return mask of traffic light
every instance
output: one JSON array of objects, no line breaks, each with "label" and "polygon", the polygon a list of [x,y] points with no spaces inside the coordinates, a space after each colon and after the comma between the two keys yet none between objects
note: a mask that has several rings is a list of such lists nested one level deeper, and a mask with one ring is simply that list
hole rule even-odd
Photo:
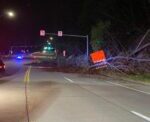
[{"label": "traffic light", "polygon": [[45,53],[50,53],[54,51],[54,49],[51,43],[50,42],[46,42],[48,43],[44,46],[43,51]]},{"label": "traffic light", "polygon": [[44,47],[44,50],[47,50],[47,47]]}]

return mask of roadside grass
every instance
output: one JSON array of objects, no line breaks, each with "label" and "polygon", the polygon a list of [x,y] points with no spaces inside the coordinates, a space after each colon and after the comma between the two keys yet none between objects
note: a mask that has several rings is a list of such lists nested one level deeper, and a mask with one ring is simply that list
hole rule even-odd
[{"label": "roadside grass", "polygon": [[120,79],[120,78],[126,80],[131,81],[129,80],[142,82],[149,83],[150,83],[150,73],[135,74],[124,74],[116,72],[111,71],[109,72],[110,71],[106,72],[106,75],[111,76],[115,78]]},{"label": "roadside grass", "polygon": [[145,82],[150,83],[150,74],[145,74],[147,73],[143,74],[133,75],[128,75],[127,79],[135,80]]},{"label": "roadside grass", "polygon": [[137,74],[129,73],[128,74],[119,72],[112,70],[105,69],[103,70],[99,69],[101,70],[93,71],[94,72],[91,74],[96,74],[108,76],[114,79],[120,79],[130,81],[136,81],[141,82],[150,83],[150,73],[143,73],[139,74],[141,73]]}]

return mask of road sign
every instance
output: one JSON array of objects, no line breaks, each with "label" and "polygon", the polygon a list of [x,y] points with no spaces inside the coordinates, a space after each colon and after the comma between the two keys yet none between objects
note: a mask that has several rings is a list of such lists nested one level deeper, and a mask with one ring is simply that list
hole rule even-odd
[{"label": "road sign", "polygon": [[66,54],[66,50],[63,50],[63,55],[65,58]]},{"label": "road sign", "polygon": [[105,54],[103,50],[98,50],[100,51],[97,51],[93,53],[90,54],[91,57],[94,64],[97,63],[101,62],[106,60],[106,58]]},{"label": "road sign", "polygon": [[58,36],[63,36],[63,32],[62,31],[58,31]]},{"label": "road sign", "polygon": [[45,36],[45,30],[40,30],[40,36]]}]

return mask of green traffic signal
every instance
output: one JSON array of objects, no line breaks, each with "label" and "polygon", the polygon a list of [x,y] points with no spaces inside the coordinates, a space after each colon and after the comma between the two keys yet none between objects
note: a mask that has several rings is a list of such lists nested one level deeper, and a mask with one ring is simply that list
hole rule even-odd
[{"label": "green traffic signal", "polygon": [[47,47],[44,47],[44,50],[47,50]]}]

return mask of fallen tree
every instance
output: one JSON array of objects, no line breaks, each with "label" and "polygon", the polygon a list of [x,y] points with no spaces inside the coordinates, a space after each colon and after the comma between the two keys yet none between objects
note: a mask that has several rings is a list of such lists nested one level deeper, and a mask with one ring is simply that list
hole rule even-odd
[{"label": "fallen tree", "polygon": [[[109,69],[121,72],[122,73],[132,73],[136,74],[137,73],[141,73],[150,72],[150,28],[144,35],[141,39],[137,45],[137,47],[131,51],[127,54],[128,53],[125,53],[130,51],[122,52],[120,53],[121,55],[112,56],[106,59],[105,64],[107,65],[107,69]],[[90,65],[90,69],[97,68],[104,68],[104,62],[100,62],[100,63],[95,64],[91,66]]]}]

